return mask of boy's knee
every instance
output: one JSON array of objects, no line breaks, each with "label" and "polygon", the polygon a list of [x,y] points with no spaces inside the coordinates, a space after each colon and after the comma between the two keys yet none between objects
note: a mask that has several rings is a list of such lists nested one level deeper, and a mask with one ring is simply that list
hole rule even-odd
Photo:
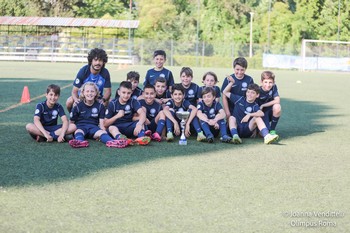
[{"label": "boy's knee", "polygon": [[278,115],[279,116],[280,115],[282,110],[281,109],[281,105],[279,104],[275,104],[273,107],[273,113],[274,115]]}]

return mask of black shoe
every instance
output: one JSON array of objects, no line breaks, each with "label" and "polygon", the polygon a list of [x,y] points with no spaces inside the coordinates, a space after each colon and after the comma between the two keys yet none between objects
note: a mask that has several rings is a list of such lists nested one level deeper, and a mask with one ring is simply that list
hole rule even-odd
[{"label": "black shoe", "polygon": [[75,139],[74,138],[72,134],[68,134],[64,136],[64,139],[67,143],[69,140]]},{"label": "black shoe", "polygon": [[39,136],[36,136],[36,141],[39,142],[46,142],[47,140],[45,137],[41,136],[37,135]]},{"label": "black shoe", "polygon": [[208,144],[209,143],[213,143],[214,141],[214,140],[213,136],[208,136],[207,139]]}]

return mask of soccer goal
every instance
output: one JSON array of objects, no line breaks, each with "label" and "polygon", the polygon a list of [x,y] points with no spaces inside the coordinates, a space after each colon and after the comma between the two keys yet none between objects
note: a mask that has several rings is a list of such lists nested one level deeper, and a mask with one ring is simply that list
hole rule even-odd
[{"label": "soccer goal", "polygon": [[350,71],[350,42],[338,41],[314,40],[304,39],[302,42],[301,54],[302,60],[302,67],[301,65],[303,71],[308,70],[323,70],[346,71]]}]

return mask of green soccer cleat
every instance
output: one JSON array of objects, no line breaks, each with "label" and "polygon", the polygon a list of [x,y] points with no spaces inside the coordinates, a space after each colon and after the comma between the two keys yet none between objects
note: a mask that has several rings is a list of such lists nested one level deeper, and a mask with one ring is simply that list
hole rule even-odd
[{"label": "green soccer cleat", "polygon": [[232,138],[231,143],[236,144],[241,144],[242,143],[242,139],[240,138],[238,134],[234,134]]},{"label": "green soccer cleat", "polygon": [[264,144],[270,144],[278,140],[279,136],[277,134],[273,135],[269,133],[270,134],[267,134],[264,138]]},{"label": "green soccer cleat", "polygon": [[274,130],[270,130],[269,134],[270,133],[272,135],[277,135],[276,131]]},{"label": "green soccer cleat", "polygon": [[203,141],[207,141],[207,139],[205,135],[204,136],[203,132],[199,132],[197,135],[197,141],[202,142]]},{"label": "green soccer cleat", "polygon": [[172,142],[174,140],[174,136],[172,132],[168,132],[166,137],[166,141],[168,142]]}]

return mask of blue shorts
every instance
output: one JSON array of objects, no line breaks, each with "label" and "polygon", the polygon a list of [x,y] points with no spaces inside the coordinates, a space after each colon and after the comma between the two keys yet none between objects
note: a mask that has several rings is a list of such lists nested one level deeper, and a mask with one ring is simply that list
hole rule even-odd
[{"label": "blue shorts", "polygon": [[102,129],[95,125],[77,125],[77,129],[79,129],[83,131],[84,132],[84,136],[85,138],[89,138],[93,139],[93,137],[97,131],[98,131]]},{"label": "blue shorts", "polygon": [[46,126],[43,126],[45,130],[50,132],[54,132],[59,129],[62,128],[62,124],[58,125]]},{"label": "blue shorts", "polygon": [[120,133],[126,136],[132,138],[130,137],[135,137],[133,133],[137,123],[139,122],[137,121],[132,121],[134,122],[129,122],[114,124],[114,126],[115,126],[119,129]]},{"label": "blue shorts", "polygon": [[152,130],[150,131],[155,132],[157,128],[157,125],[154,118],[149,125],[146,125],[147,130]]},{"label": "blue shorts", "polygon": [[252,133],[253,133],[249,128],[249,122],[245,122],[243,123],[239,123],[237,126],[238,135],[243,138],[247,138],[251,137]]}]

